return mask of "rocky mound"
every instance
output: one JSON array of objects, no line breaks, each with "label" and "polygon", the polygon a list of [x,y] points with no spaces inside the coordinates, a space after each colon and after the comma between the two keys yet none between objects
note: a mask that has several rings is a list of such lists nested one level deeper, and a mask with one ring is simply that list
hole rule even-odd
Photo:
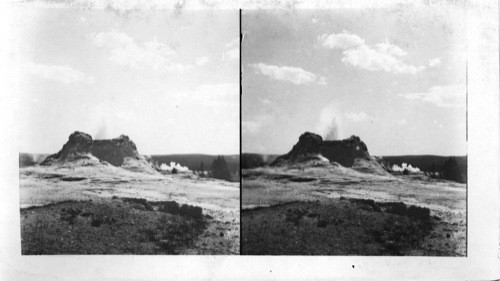
[{"label": "rocky mound", "polygon": [[154,170],[153,165],[143,156],[138,153],[135,143],[125,135],[112,139],[93,140],[91,136],[85,133],[76,131],[70,135],[68,141],[58,153],[48,156],[40,165],[47,165],[60,164],[85,159],[91,159],[96,158],[102,163],[108,163],[114,166],[127,168],[128,166],[141,167],[145,170]]},{"label": "rocky mound", "polygon": [[294,146],[290,152],[277,158],[271,165],[273,166],[288,165],[307,161],[319,158],[327,158],[331,163],[335,162],[345,167],[352,168],[365,172],[370,172],[380,174],[386,174],[383,168],[369,153],[366,145],[358,136],[352,136],[348,139],[332,141],[324,141],[321,136],[310,132],[306,132],[299,137],[298,143]]}]

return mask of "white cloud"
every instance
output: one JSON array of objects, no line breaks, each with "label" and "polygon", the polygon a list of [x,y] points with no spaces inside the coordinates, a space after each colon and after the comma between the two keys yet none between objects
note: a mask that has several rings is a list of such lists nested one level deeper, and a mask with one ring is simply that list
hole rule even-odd
[{"label": "white cloud", "polygon": [[405,125],[409,122],[405,119],[401,119],[403,120],[399,120],[397,123],[400,125]]},{"label": "white cloud", "polygon": [[229,49],[232,48],[238,47],[239,49],[239,38],[235,38],[229,42],[225,44],[225,48]]},{"label": "white cloud", "polygon": [[323,85],[327,85],[327,81],[325,77],[321,76],[321,78],[320,76],[317,82],[319,83],[317,84]]},{"label": "white cloud", "polygon": [[235,38],[229,42],[225,44],[225,48],[226,50],[224,54],[222,56],[222,60],[225,61],[233,61],[239,59],[240,52],[239,47],[239,38]]},{"label": "white cloud", "polygon": [[350,113],[346,113],[345,116],[350,119],[356,122],[361,122],[367,120],[368,118],[372,118],[369,115],[363,112],[356,113],[352,112]]},{"label": "white cloud", "polygon": [[438,120],[434,120],[433,123],[433,124],[439,128],[443,128],[444,127],[442,123],[437,121]]},{"label": "white cloud", "polygon": [[192,67],[192,65],[186,65],[172,62],[172,58],[176,52],[168,46],[159,42],[155,39],[142,44],[138,44],[130,37],[127,34],[113,30],[109,32],[94,33],[90,36],[94,45],[103,48],[109,49],[111,53],[110,61],[111,60],[121,65],[141,70],[146,69],[152,69],[156,71],[174,72],[181,73],[186,71]]},{"label": "white cloud", "polygon": [[236,60],[238,59],[240,54],[239,53],[239,48],[234,48],[227,51],[223,55],[222,59],[227,61],[231,61]]},{"label": "white cloud", "polygon": [[314,18],[312,18],[311,21],[313,24],[317,24],[319,22],[318,19]]},{"label": "white cloud", "polygon": [[92,84],[94,83],[94,77],[85,74],[68,66],[52,65],[48,65],[38,64],[30,62],[23,62],[21,65],[21,71],[26,74],[40,77],[44,79],[57,81],[62,82],[67,84],[74,83],[82,82]]},{"label": "white cloud", "polygon": [[223,83],[219,84],[209,84],[203,85],[197,88],[197,95],[201,97],[205,97],[210,99],[217,98],[225,98],[233,96],[235,97],[239,97],[239,86],[238,84],[226,83]]},{"label": "white cloud", "polygon": [[260,115],[256,116],[253,120],[241,121],[242,131],[246,134],[255,134],[260,131],[261,128],[272,119],[272,116],[268,114],[262,114],[264,115]]},{"label": "white cloud", "polygon": [[263,98],[265,99],[259,98],[259,100],[262,104],[266,105],[270,105],[272,102],[270,100]]},{"label": "white cloud", "polygon": [[465,108],[466,92],[465,85],[449,85],[445,86],[435,86],[430,88],[423,92],[403,94],[398,95],[406,98],[410,100],[420,101],[432,104],[439,107],[448,107]]},{"label": "white cloud", "polygon": [[196,64],[199,66],[203,66],[205,65],[210,61],[208,57],[206,55],[205,57],[201,57],[196,60]]},{"label": "white cloud", "polygon": [[242,129],[245,133],[250,134],[254,134],[258,132],[262,126],[262,124],[255,121],[242,121]]},{"label": "white cloud", "polygon": [[297,85],[310,83],[317,82],[323,85],[326,84],[326,78],[318,76],[310,72],[303,70],[302,68],[285,66],[281,67],[273,65],[269,65],[262,63],[249,65],[254,69],[256,73],[264,75],[269,77],[275,80],[282,80],[291,82]]},{"label": "white cloud", "polygon": [[343,50],[351,48],[360,46],[365,44],[365,41],[357,35],[349,33],[349,32],[344,30],[342,33],[336,34],[323,34],[317,37],[318,39],[323,46],[327,48],[336,49],[343,49]]},{"label": "white cloud", "polygon": [[342,63],[370,71],[383,71],[397,74],[404,73],[415,74],[425,69],[425,66],[416,66],[407,64],[403,62],[403,58],[407,56],[407,53],[397,46],[386,42],[384,43],[376,44],[373,48],[367,45],[362,45],[356,48],[345,50],[343,53]]},{"label": "white cloud", "polygon": [[200,102],[206,105],[218,107],[239,107],[239,85],[230,83],[223,83],[219,84],[207,84],[197,87],[194,91],[184,92],[178,93],[177,98],[194,102]]},{"label": "white cloud", "polygon": [[113,49],[124,48],[130,45],[135,45],[133,39],[124,33],[118,32],[114,30],[109,32],[93,33],[90,35],[93,44],[99,47],[103,47]]},{"label": "white cloud", "polygon": [[435,67],[441,64],[441,59],[439,58],[433,58],[435,59],[430,59],[428,63],[429,67]]},{"label": "white cloud", "polygon": [[[383,71],[396,74],[403,73],[415,74],[425,69],[425,66],[415,66],[404,62],[404,59],[408,56],[407,52],[403,50],[399,47],[388,42],[371,45],[365,44],[365,40],[357,35],[344,30],[341,34],[323,34],[317,37],[323,47],[331,49],[339,49],[343,50],[343,56],[341,60],[344,64],[371,71]],[[431,64],[438,65],[440,61],[433,60]]]}]

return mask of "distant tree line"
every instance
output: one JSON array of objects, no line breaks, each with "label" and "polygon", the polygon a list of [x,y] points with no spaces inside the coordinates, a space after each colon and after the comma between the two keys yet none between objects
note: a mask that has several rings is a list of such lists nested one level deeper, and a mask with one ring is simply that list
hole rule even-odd
[{"label": "distant tree line", "polygon": [[[210,177],[213,173],[211,166],[212,162],[216,160],[217,156],[192,154],[193,155],[151,155],[153,161],[159,163],[167,163],[174,162],[178,163],[183,166],[188,167],[191,172],[202,177]],[[231,155],[229,156],[223,156],[223,157],[231,176],[231,181],[239,181],[240,171],[240,158]],[[155,164],[159,168],[159,164]]]},{"label": "distant tree line", "polygon": [[201,161],[200,165],[198,170],[193,170],[193,173],[197,174],[203,177],[206,176],[219,179],[230,181],[232,181],[232,179],[230,171],[227,163],[223,156],[217,156],[212,162],[210,166],[209,170],[207,170],[208,173],[205,172],[205,166],[203,161]]},{"label": "distant tree line", "polygon": [[211,165],[210,170],[210,175],[214,178],[230,181],[231,181],[231,175],[229,171],[229,169],[225,160],[223,156],[219,156],[215,159],[214,159]]},{"label": "distant tree line", "polygon": [[456,157],[450,157],[441,165],[440,169],[436,167],[435,163],[433,163],[430,169],[424,171],[425,174],[433,178],[437,178],[454,181],[462,183],[467,183],[467,170],[463,171],[462,170],[459,165],[455,158]]}]

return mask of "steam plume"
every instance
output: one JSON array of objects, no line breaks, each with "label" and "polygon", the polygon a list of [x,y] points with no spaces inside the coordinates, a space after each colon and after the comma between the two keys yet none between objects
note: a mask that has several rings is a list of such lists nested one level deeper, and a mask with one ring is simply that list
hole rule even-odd
[{"label": "steam plume", "polygon": [[392,166],[392,171],[397,172],[403,172],[406,170],[410,173],[419,173],[422,171],[417,167],[413,167],[410,163],[408,166],[408,164],[403,162],[401,166],[395,165]]},{"label": "steam plume", "polygon": [[101,126],[97,132],[94,137],[94,139],[105,139],[109,138],[108,135],[108,129],[107,123],[105,119],[103,119],[101,125]]},{"label": "steam plume", "polygon": [[170,162],[170,165],[168,165],[164,163],[161,164],[160,167],[161,170],[164,171],[172,172],[174,168],[178,171],[176,172],[189,172],[189,168],[184,166],[182,166],[179,164],[174,162]]},{"label": "steam plume", "polygon": [[341,121],[339,111],[334,105],[330,105],[322,110],[321,112],[319,126],[319,133],[323,136],[324,140],[338,140],[342,138]]}]

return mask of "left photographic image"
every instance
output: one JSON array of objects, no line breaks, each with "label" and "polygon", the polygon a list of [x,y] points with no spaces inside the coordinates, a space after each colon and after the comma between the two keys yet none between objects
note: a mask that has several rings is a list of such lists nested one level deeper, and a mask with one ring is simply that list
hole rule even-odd
[{"label": "left photographic image", "polygon": [[95,10],[20,6],[13,17],[14,47],[13,64],[19,72],[19,189],[20,195],[21,249],[22,255],[125,255],[227,255],[240,254],[240,201],[239,48],[239,14],[238,10],[186,11],[133,11],[124,14],[111,9]]}]

